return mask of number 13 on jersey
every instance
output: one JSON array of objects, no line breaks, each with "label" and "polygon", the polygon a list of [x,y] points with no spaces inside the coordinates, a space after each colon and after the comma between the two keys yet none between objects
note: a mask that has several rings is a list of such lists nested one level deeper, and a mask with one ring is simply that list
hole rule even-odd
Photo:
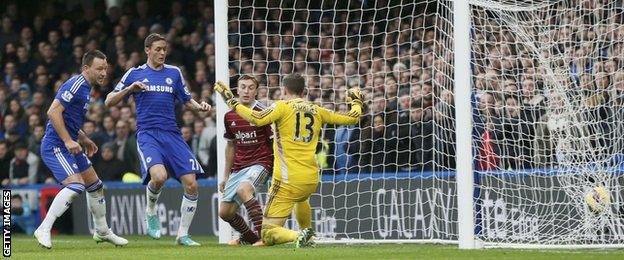
[{"label": "number 13 on jersey", "polygon": [[[296,118],[295,133],[294,140],[297,141],[301,141],[307,143],[311,141],[313,137],[314,132],[313,134],[314,117],[311,113],[307,112],[297,112],[296,114]],[[302,121],[303,120],[305,125],[304,127],[308,132],[308,134],[304,136],[301,136],[302,130],[301,131]],[[308,121],[307,124],[305,121]],[[308,120],[305,119],[310,119]]]}]

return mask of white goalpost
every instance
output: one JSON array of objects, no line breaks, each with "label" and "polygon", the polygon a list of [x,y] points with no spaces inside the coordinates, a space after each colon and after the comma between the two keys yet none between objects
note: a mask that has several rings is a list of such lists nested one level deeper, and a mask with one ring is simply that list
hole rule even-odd
[{"label": "white goalpost", "polygon": [[[624,174],[624,37],[624,3],[620,1],[594,0],[383,0],[376,1],[231,0],[215,0],[216,79],[227,82],[244,74],[254,75],[260,82],[258,101],[268,104],[280,97],[281,77],[298,72],[307,78],[307,100],[332,110],[345,111],[344,92],[348,87],[359,87],[366,96],[366,107],[359,125],[354,127],[326,126],[317,157],[322,170],[320,188],[311,198],[313,225],[319,243],[433,243],[456,244],[462,249],[492,248],[496,247],[570,249],[624,247]],[[224,158],[223,119],[227,106],[217,97],[218,158]],[[219,242],[224,243],[237,236],[225,221],[219,221]],[[222,178],[224,162],[218,159],[218,179]],[[297,227],[296,220],[290,220],[288,225]]]},{"label": "white goalpost", "polygon": [[[229,65],[229,61],[228,52],[229,48],[228,43],[228,0],[214,0],[215,22],[215,76],[215,80],[219,81],[228,82],[230,77],[228,69]],[[221,98],[213,98],[216,102],[217,122],[216,129],[218,138],[217,141],[217,158],[221,158],[225,158],[225,153],[226,141],[223,137],[225,130],[223,119],[228,107]],[[226,244],[233,238],[233,230],[227,222],[219,218],[218,221],[218,235],[220,244]],[[217,184],[224,176],[225,160],[219,159],[217,167]],[[222,199],[219,197],[219,205]]]}]

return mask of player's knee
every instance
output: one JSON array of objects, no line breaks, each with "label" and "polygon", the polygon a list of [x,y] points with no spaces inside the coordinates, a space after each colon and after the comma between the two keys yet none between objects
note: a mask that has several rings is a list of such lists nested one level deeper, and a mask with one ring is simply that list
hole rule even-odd
[{"label": "player's knee", "polygon": [[101,191],[103,187],[103,182],[99,179],[97,179],[97,180],[88,185],[84,185],[86,186],[86,191],[90,193],[98,191]]},{"label": "player's knee", "polygon": [[225,221],[227,222],[228,221],[232,219],[234,215],[233,213],[227,210],[220,210],[219,213],[219,217]]},{"label": "player's knee", "polygon": [[159,172],[160,173],[152,173],[151,176],[151,181],[155,184],[159,186],[163,185],[167,178],[166,174],[163,174]]},{"label": "player's knee", "polygon": [[72,183],[68,183],[65,187],[70,190],[74,191],[77,195],[81,195],[85,190],[85,186],[84,183],[78,182],[70,182]]},{"label": "player's knee", "polygon": [[250,183],[246,182],[242,182],[237,189],[237,195],[244,201],[246,201],[250,199],[254,196],[254,190],[253,186]]},{"label": "player's knee", "polygon": [[196,181],[194,182],[190,182],[185,184],[184,187],[186,193],[189,194],[193,195],[197,195],[198,191],[198,186]]}]

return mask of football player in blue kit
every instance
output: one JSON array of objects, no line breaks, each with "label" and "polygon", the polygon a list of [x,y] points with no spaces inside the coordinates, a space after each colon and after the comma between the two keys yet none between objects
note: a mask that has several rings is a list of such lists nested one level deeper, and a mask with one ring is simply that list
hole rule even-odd
[{"label": "football player in blue kit", "polygon": [[198,191],[197,187],[196,174],[203,174],[203,170],[189,147],[182,138],[180,130],[177,125],[175,112],[176,100],[180,101],[187,107],[196,111],[209,111],[212,107],[205,102],[199,103],[192,99],[179,68],[165,63],[167,42],[163,36],[153,33],[146,37],[144,44],[147,60],[146,64],[131,69],[126,72],[114,89],[107,97],[105,102],[107,106],[114,106],[123,100],[132,96],[136,105],[137,121],[137,145],[144,184],[147,184],[146,190],[147,202],[146,210],[147,234],[154,239],[159,239],[161,235],[161,225],[156,206],[162,188],[166,180],[171,176],[175,178],[182,183],[184,190],[181,206],[181,217],[176,239],[176,244],[188,246],[200,246],[188,236],[188,230],[197,207]]},{"label": "football player in blue kit", "polygon": [[56,219],[62,215],[69,207],[74,199],[86,190],[88,205],[94,221],[96,231],[92,238],[97,242],[109,242],[117,246],[125,246],[129,241],[114,234],[109,228],[106,221],[106,207],[102,184],[88,158],[97,152],[97,145],[81,130],[89,104],[91,87],[96,84],[101,85],[106,80],[108,66],[105,55],[96,49],[84,54],[82,60],[81,73],[68,79],[58,90],[54,100],[47,112],[49,118],[41,146],[41,157],[43,161],[50,169],[57,181],[63,184],[64,188],[56,195],[43,221],[33,234],[41,246],[50,249],[52,245],[50,231]]}]

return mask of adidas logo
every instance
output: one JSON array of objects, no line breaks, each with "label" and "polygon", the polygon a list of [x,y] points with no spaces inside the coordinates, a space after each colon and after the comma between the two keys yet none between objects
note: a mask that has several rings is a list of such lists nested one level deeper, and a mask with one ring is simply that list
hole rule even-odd
[{"label": "adidas logo", "polygon": [[146,78],[141,82],[146,83],[150,81]]},{"label": "adidas logo", "polygon": [[236,126],[236,123],[233,121],[232,120],[231,126]]}]

